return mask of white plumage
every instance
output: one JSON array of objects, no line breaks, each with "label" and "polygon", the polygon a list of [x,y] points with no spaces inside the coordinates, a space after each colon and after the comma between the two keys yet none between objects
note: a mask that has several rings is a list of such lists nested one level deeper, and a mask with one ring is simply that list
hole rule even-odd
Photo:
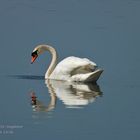
[{"label": "white plumage", "polygon": [[70,57],[68,57],[64,59],[60,62],[59,62],[50,76],[50,79],[56,79],[60,80],[58,79],[73,81],[84,81],[81,79],[85,77],[83,76],[94,71],[97,66],[95,63],[86,58],[80,58],[72,56]]},{"label": "white plumage", "polygon": [[38,55],[44,52],[45,51],[49,51],[52,55],[52,60],[50,65],[45,75],[45,78],[48,79],[62,80],[67,81],[71,81],[88,82],[92,82],[90,81],[96,82],[100,76],[103,71],[102,69],[97,69],[96,71],[97,66],[96,63],[93,62],[86,58],[80,58],[72,56],[68,57],[64,59],[56,65],[57,58],[57,54],[55,49],[52,47],[48,45],[39,45],[34,49],[33,53],[37,51],[37,53]]}]

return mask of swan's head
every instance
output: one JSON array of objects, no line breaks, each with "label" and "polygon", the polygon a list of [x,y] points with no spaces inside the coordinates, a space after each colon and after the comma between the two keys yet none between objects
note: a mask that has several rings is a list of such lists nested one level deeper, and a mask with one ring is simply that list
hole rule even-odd
[{"label": "swan's head", "polygon": [[31,58],[32,56],[31,60],[31,64],[35,61],[37,57],[45,51],[45,49],[42,45],[38,45],[40,46],[35,47],[32,53],[31,54]]}]

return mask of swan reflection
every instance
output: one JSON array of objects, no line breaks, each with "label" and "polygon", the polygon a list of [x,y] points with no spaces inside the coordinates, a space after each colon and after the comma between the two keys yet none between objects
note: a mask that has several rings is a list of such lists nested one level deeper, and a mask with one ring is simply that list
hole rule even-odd
[{"label": "swan reflection", "polygon": [[56,102],[57,98],[62,101],[66,108],[81,108],[89,104],[89,103],[93,103],[96,99],[98,97],[102,95],[102,93],[100,89],[99,85],[91,83],[86,84],[84,83],[71,83],[62,81],[50,80],[46,80],[45,83],[48,88],[48,90],[50,94],[50,101],[48,105],[45,105],[44,103],[37,99],[37,98],[34,92],[31,92],[31,103],[33,110],[33,111],[42,112],[48,112],[53,110],[56,106]]},{"label": "swan reflection", "polygon": [[50,95],[56,95],[56,97],[62,101],[67,108],[77,108],[82,107],[89,104],[90,103],[94,102],[97,97],[102,95],[102,93],[100,89],[99,85],[91,83],[86,84],[84,83],[77,83],[75,82],[71,83],[62,81],[50,80],[46,80],[45,83],[48,88]]},{"label": "swan reflection", "polygon": [[53,95],[53,91],[51,94],[50,92],[51,99],[47,107],[44,103],[37,99],[37,95],[36,97],[35,92],[31,92],[30,94],[31,98],[31,103],[33,110],[33,111],[40,112],[48,112],[54,109],[56,104],[56,97],[54,93]]}]

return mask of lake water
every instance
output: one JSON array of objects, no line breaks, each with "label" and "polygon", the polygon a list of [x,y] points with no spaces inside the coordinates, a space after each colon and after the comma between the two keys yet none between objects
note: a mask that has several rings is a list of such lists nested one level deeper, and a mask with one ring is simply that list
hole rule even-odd
[{"label": "lake water", "polygon": [[[133,140],[140,140],[140,113],[139,109],[140,103],[140,92],[140,66],[139,62],[140,58],[140,38],[140,20],[139,16],[140,10],[140,0],[105,0],[86,0],[88,1],[80,0],[39,0],[26,0],[22,1],[18,0],[0,0],[0,15],[1,19],[0,26],[0,44],[1,48],[0,55],[0,106],[0,139],[5,140],[12,139],[17,140],[30,139],[39,140],[37,139],[62,140],[90,140],[94,139],[99,140]],[[47,81],[44,80],[45,72],[51,59],[49,53],[44,54],[39,57],[33,65],[30,64],[31,52],[36,45],[41,43],[50,44],[56,48],[59,55],[59,60],[71,55],[81,57],[86,57],[97,63],[99,67],[105,69],[96,85],[92,84],[84,84],[76,83],[72,85],[65,82]]]}]

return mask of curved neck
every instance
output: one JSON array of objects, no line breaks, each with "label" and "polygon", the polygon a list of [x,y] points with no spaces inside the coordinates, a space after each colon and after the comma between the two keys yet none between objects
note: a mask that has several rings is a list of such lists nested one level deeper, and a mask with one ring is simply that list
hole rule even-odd
[{"label": "curved neck", "polygon": [[55,68],[57,63],[57,54],[56,50],[52,47],[48,45],[41,45],[43,50],[45,51],[49,51],[51,53],[52,57],[51,62],[47,71],[45,75],[46,78],[50,78],[49,77]]}]

